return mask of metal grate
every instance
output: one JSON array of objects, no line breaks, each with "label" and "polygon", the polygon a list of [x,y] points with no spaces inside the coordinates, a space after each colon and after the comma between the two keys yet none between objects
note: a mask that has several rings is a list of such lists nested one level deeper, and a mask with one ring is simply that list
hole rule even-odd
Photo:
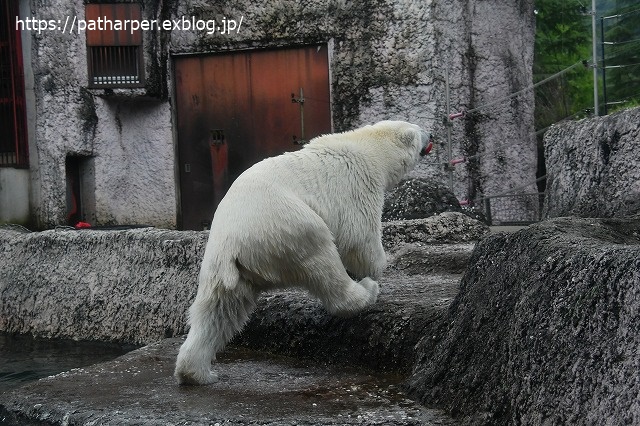
[{"label": "metal grate", "polygon": [[141,61],[141,50],[139,46],[95,46],[88,47],[89,51],[88,59],[89,65],[89,87],[94,88],[117,87],[140,87],[144,82],[140,65]]},{"label": "metal grate", "polygon": [[113,88],[144,87],[143,53],[142,46],[143,37],[140,29],[133,31],[130,27],[124,28],[119,27],[116,23],[128,22],[141,20],[141,6],[136,3],[103,3],[99,4],[86,4],[85,9],[86,20],[101,20],[103,26],[96,29],[88,29],[86,32],[88,68],[89,80],[88,84],[90,88]]},{"label": "metal grate", "polygon": [[493,196],[488,196],[483,198],[484,204],[484,212],[487,220],[490,224],[497,225],[523,225],[537,222],[541,220],[542,205],[544,200],[544,193],[525,193],[521,194],[508,194]]}]

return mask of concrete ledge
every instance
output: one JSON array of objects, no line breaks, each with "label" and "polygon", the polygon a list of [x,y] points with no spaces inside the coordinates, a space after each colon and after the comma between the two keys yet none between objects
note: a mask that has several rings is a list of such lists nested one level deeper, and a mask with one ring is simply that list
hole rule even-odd
[{"label": "concrete ledge", "polygon": [[[49,337],[145,344],[186,333],[185,315],[197,288],[197,273],[207,236],[206,232],[181,232],[150,229],[121,231],[77,231],[65,230],[26,234],[0,230],[0,240],[5,248],[5,263],[0,269],[0,330]],[[470,256],[473,243],[445,246],[399,245],[391,258],[390,266],[381,279],[381,292],[378,304],[354,318],[342,319],[329,316],[319,303],[301,291],[292,290],[263,295],[250,322],[235,342],[252,348],[298,356],[353,363],[390,370],[409,372],[414,363],[414,346],[457,294],[463,264]],[[450,265],[445,258],[455,259]]]},{"label": "concrete ledge", "polygon": [[185,314],[197,287],[196,280],[207,236],[206,232],[181,232],[147,228],[121,231],[71,230],[53,230],[35,233],[22,233],[0,229],[0,331],[26,333],[44,337],[84,340],[116,341],[122,343],[145,344],[185,333]]},{"label": "concrete ledge", "polygon": [[[31,334],[42,337],[108,341],[136,344],[146,344],[185,333],[187,310],[196,293],[199,268],[208,236],[207,232],[183,232],[146,228],[142,229],[109,231],[61,229],[35,233],[22,233],[0,228],[0,331]],[[469,242],[487,232],[487,227],[481,224],[475,233],[460,232],[462,221],[472,220],[461,214],[446,213],[431,218],[412,221],[404,230],[399,221],[384,225],[385,246],[392,254],[392,266],[402,265],[404,241],[408,239],[446,242],[455,235],[456,241],[467,241],[459,248],[468,255],[472,247]],[[313,306],[324,322],[334,322],[306,295],[294,292],[297,296],[267,295],[261,301],[256,317],[267,315],[293,317],[297,315],[296,301],[300,300],[307,306]],[[425,256],[421,263],[425,273],[434,271],[430,266],[437,256]],[[392,324],[397,315],[392,311],[386,324]],[[425,249],[414,243],[415,250],[405,251],[410,254]],[[421,280],[415,280],[395,287],[411,286]],[[391,282],[396,278],[384,278],[383,286]],[[392,300],[397,294],[387,293]]]},{"label": "concrete ledge", "polygon": [[434,329],[457,293],[461,275],[452,274],[424,275],[410,276],[389,271],[380,280],[381,292],[377,303],[354,318],[344,319],[333,317],[327,314],[318,302],[311,300],[303,294],[294,292],[284,292],[267,295],[259,305],[256,312],[243,332],[234,342],[252,348],[270,352],[283,353],[291,356],[362,365],[382,371],[410,372],[415,362],[415,345],[425,336],[432,336]]}]

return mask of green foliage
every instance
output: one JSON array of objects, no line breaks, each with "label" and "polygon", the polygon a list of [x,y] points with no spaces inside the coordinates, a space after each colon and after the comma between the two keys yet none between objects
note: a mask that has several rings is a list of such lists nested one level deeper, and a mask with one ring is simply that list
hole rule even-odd
[{"label": "green foliage", "polygon": [[[605,112],[604,104],[606,92],[607,112],[640,104],[640,2],[636,0],[598,0],[597,20],[598,28],[598,64],[600,68],[600,98],[601,114]],[[581,60],[592,62],[591,18],[588,13],[592,3],[587,0],[536,0],[536,18],[537,28],[535,45],[534,80],[539,81],[563,70]],[[593,70],[579,67],[537,88],[535,96],[536,104],[535,116],[536,128],[541,129],[566,118],[584,116],[584,110],[593,110]],[[615,17],[602,20],[606,45],[601,43],[600,24],[602,17]],[[604,50],[604,62],[601,55]],[[602,70],[603,63],[607,68]]]},{"label": "green foliage", "polygon": [[[534,80],[539,81],[563,70],[581,60],[591,60],[591,40],[590,17],[584,13],[584,0],[536,0],[536,19],[537,27],[535,45]],[[535,115],[536,128],[540,129],[571,116],[575,116],[593,107],[593,85],[592,72],[584,67],[578,67],[565,74],[537,88],[535,95],[536,106]]]}]

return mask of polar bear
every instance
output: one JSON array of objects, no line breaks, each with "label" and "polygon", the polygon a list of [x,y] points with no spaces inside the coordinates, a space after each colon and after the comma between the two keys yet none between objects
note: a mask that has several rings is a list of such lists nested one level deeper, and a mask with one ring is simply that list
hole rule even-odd
[{"label": "polar bear", "polygon": [[217,374],[210,369],[215,356],[244,325],[255,307],[258,295],[263,291],[294,286],[305,288],[312,295],[318,298],[329,313],[340,316],[354,315],[376,302],[379,290],[377,281],[386,265],[386,257],[381,241],[381,220],[384,192],[393,188],[430,148],[428,134],[418,126],[402,121],[385,121],[348,132],[317,137],[299,150],[263,160],[242,173],[231,186],[215,212],[198,279],[199,285],[195,299],[189,310],[190,329],[178,355],[174,374],[179,384],[208,384],[217,381]]}]

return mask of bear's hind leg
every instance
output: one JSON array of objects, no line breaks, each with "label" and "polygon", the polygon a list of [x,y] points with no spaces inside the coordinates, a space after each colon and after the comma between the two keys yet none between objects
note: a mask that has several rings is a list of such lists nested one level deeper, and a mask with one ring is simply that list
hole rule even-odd
[{"label": "bear's hind leg", "polygon": [[213,383],[218,380],[217,374],[211,370],[211,363],[215,358],[217,353],[224,349],[229,340],[242,328],[247,321],[256,304],[257,293],[241,278],[233,289],[228,289],[221,285],[216,286],[209,292],[199,290],[195,300],[189,310],[189,317],[190,329],[186,339],[180,349],[177,359],[174,375],[178,383],[182,385],[201,385]]}]

